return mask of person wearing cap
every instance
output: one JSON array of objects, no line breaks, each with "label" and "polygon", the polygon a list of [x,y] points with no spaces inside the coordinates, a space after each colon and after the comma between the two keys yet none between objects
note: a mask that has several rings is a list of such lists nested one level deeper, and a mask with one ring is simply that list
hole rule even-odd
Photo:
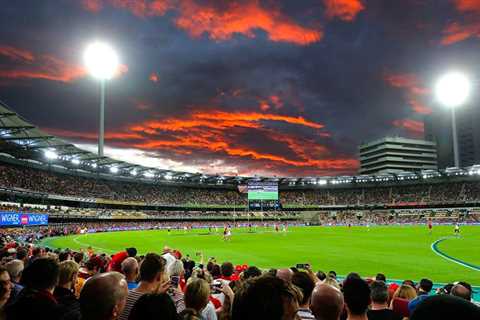
[{"label": "person wearing cap", "polygon": [[124,251],[122,251],[117,253],[113,255],[107,270],[110,271],[114,271],[121,272],[121,265],[124,260],[129,257],[134,257],[138,254],[136,248],[128,248]]}]

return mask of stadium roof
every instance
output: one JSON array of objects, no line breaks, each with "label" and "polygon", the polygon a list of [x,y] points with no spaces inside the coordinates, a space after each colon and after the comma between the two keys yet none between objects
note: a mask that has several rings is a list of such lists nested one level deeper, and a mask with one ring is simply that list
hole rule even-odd
[{"label": "stadium roof", "polygon": [[134,180],[141,178],[166,183],[182,183],[220,185],[232,185],[245,184],[251,181],[276,182],[281,185],[293,186],[314,185],[318,186],[357,183],[388,182],[406,180],[428,179],[437,177],[452,176],[480,175],[480,166],[474,166],[467,168],[448,168],[444,170],[429,170],[418,172],[405,172],[393,174],[366,175],[356,176],[318,177],[255,177],[208,175],[200,173],[181,172],[147,167],[106,157],[100,157],[96,154],[79,148],[73,144],[44,132],[15,113],[4,103],[0,101],[0,155],[11,157],[20,160],[34,161],[41,164],[59,166],[66,169],[75,171],[88,172],[95,174],[101,173],[116,176],[120,176]]}]

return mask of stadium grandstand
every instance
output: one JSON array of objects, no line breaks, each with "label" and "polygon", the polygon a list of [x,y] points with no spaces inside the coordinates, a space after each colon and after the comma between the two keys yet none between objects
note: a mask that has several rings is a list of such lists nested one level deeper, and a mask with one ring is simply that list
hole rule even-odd
[{"label": "stadium grandstand", "polygon": [[[151,306],[160,307],[162,319],[257,319],[244,310],[259,310],[254,303],[268,304],[269,308],[263,310],[262,319],[295,319],[297,314],[305,319],[321,319],[321,306],[326,296],[335,303],[330,319],[346,318],[354,300],[360,297],[366,301],[359,309],[370,313],[378,308],[392,311],[390,320],[411,317],[417,304],[430,295],[463,310],[476,318],[480,266],[445,252],[441,243],[453,225],[469,228],[480,224],[480,166],[390,174],[331,177],[255,177],[210,175],[150,168],[94,154],[40,130],[2,103],[0,109],[0,234],[2,263],[0,276],[9,278],[0,300],[7,319],[25,319],[34,316],[25,305],[36,303],[42,306],[34,315],[46,319],[101,319],[93,315],[105,313],[103,319],[148,319],[157,317]],[[388,233],[393,230],[409,234],[410,240],[420,237],[433,245],[421,252],[432,255],[423,267],[405,269],[391,264],[370,263],[379,252],[368,257],[363,238],[375,234],[384,242],[391,236],[392,246],[398,241]],[[303,254],[295,241],[311,238],[310,247],[322,243],[333,250],[332,264],[321,265],[329,261],[327,250],[322,248],[317,256],[309,250]],[[348,258],[349,253],[336,254],[336,246],[342,247],[338,233],[347,233],[347,251],[360,250],[358,270]],[[266,258],[268,251],[278,251],[279,244],[302,259]],[[275,197],[255,198],[250,196],[250,187],[265,188]],[[442,262],[447,271],[424,273]],[[427,233],[427,225],[442,237],[437,240]],[[222,261],[204,256],[204,251],[214,252]],[[363,280],[351,271],[371,272]],[[233,247],[240,237],[247,248]],[[50,301],[39,293],[46,290],[53,297]],[[253,247],[259,252],[255,255],[244,254]],[[126,298],[126,307],[115,313]],[[110,304],[108,311],[97,306]],[[282,238],[268,238],[281,232]],[[299,312],[288,316],[289,308]],[[95,236],[115,236],[109,240]],[[386,279],[383,273],[390,273],[394,276]],[[54,279],[42,282],[37,278]],[[294,242],[289,236],[299,236]],[[468,267],[473,275],[463,270]]]}]

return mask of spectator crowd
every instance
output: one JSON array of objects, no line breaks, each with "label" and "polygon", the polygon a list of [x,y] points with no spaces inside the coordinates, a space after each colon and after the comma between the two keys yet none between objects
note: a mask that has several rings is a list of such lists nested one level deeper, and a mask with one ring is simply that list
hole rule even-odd
[{"label": "spectator crowd", "polygon": [[198,319],[205,320],[228,319],[238,320],[251,319],[293,320],[310,319],[325,320],[386,319],[451,319],[480,320],[480,308],[472,298],[472,288],[469,283],[458,281],[433,291],[432,281],[425,277],[417,283],[409,279],[400,284],[389,282],[384,274],[378,274],[374,277],[362,277],[353,271],[341,281],[334,271],[324,272],[320,271],[314,272],[311,266],[305,265],[284,269],[261,270],[254,266],[238,265],[228,262],[219,263],[213,258],[206,260],[200,252],[197,260],[165,246],[159,253],[139,254],[135,248],[128,248],[110,256],[104,253],[97,253],[91,249],[86,252],[77,252],[69,250],[54,250],[23,246],[14,242],[8,242],[2,249],[2,262],[0,266],[0,319],[81,319],[90,320],[117,319],[121,320],[154,319]]},{"label": "spectator crowd", "polygon": [[[246,195],[226,186],[217,188],[207,187],[182,187],[140,182],[127,182],[63,174],[31,168],[0,164],[0,187],[9,188],[19,188],[37,192],[82,198],[98,198],[116,201],[137,202],[160,205],[210,206],[214,205],[235,206],[246,206],[248,202]],[[280,204],[284,206],[341,205],[371,205],[436,204],[441,203],[450,204],[480,201],[480,181],[465,181],[461,182],[422,183],[411,185],[377,186],[361,187],[349,186],[330,188],[307,188],[280,191]]]}]

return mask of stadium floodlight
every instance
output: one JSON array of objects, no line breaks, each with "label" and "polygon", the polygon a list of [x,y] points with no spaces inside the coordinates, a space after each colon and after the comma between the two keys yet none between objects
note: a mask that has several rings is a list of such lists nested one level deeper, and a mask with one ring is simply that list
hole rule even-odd
[{"label": "stadium floodlight", "polygon": [[321,185],[326,185],[327,184],[327,180],[323,179],[322,180],[318,180],[318,184]]},{"label": "stadium floodlight", "polygon": [[51,160],[57,159],[58,157],[57,153],[53,150],[47,150],[44,152],[44,156],[48,159]]},{"label": "stadium floodlight", "polygon": [[454,164],[457,168],[460,166],[457,135],[455,113],[455,109],[465,103],[470,95],[471,87],[471,83],[466,75],[456,71],[454,71],[446,74],[438,80],[435,86],[435,94],[438,101],[445,106],[450,108],[451,112],[452,124],[453,148],[454,158]]},{"label": "stadium floodlight", "polygon": [[102,42],[97,41],[88,46],[84,55],[84,63],[90,74],[94,77],[100,80],[101,90],[99,135],[98,140],[98,154],[101,158],[104,154],[104,119],[105,97],[105,84],[106,80],[111,79],[117,72],[119,65],[119,60],[117,55],[113,49],[108,45]]},{"label": "stadium floodlight", "polygon": [[97,164],[95,163],[94,163],[90,165],[94,168],[97,168]]},{"label": "stadium floodlight", "polygon": [[81,164],[80,163],[80,160],[75,158],[71,160],[72,164],[77,165]]},{"label": "stadium floodlight", "polygon": [[130,171],[130,173],[132,176],[136,176],[137,175],[137,171],[134,169]]},{"label": "stadium floodlight", "polygon": [[173,177],[169,174],[166,174],[164,177],[164,179],[169,180],[173,179],[171,178]]},{"label": "stadium floodlight", "polygon": [[119,171],[119,169],[117,167],[113,166],[111,167],[110,168],[110,172],[114,174],[118,173]]}]

